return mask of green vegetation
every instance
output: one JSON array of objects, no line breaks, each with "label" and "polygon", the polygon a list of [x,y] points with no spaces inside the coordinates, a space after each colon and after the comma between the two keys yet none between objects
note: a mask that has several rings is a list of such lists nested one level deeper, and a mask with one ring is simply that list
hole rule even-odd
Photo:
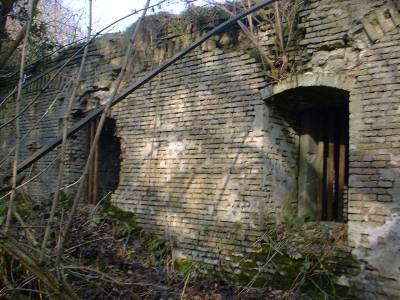
[{"label": "green vegetation", "polygon": [[218,279],[219,275],[218,276],[215,270],[212,266],[200,261],[195,261],[188,259],[179,259],[174,261],[174,266],[175,270],[182,274],[185,279],[191,277],[192,283],[201,282],[206,283],[210,283]]},{"label": "green vegetation", "polygon": [[[213,6],[200,7],[196,6],[192,6],[179,15],[175,15],[165,12],[159,12],[153,15],[147,16],[144,21],[144,26],[149,33],[150,30],[152,34],[155,34],[155,38],[164,37],[170,35],[179,35],[194,32],[201,32],[209,30],[220,24],[229,18],[229,15],[225,12],[218,8]],[[136,22],[125,30],[124,34],[128,37],[134,28],[135,28]]]},{"label": "green vegetation", "polygon": [[287,219],[285,223],[281,228],[277,227],[271,229],[259,242],[257,252],[246,258],[223,263],[222,267],[228,280],[245,287],[261,287],[266,285],[278,289],[293,292],[305,293],[313,299],[342,299],[348,296],[348,289],[337,285],[338,280],[341,275],[357,275],[361,270],[356,260],[349,255],[338,254],[338,247],[341,242],[341,232],[337,232],[338,238],[333,240],[323,239],[319,235],[313,236],[308,233],[313,230],[324,234],[328,225],[315,222],[308,215],[301,218]]},{"label": "green vegetation", "polygon": [[123,238],[129,243],[136,239],[141,239],[143,242],[143,246],[145,250],[153,254],[157,260],[161,260],[170,255],[170,246],[168,242],[153,234],[144,231],[138,224],[134,213],[123,210],[112,204],[109,198],[104,202],[102,213],[99,218],[95,219],[95,222],[100,223],[101,219],[110,219],[115,221],[112,228],[112,233],[114,237],[118,239]]},{"label": "green vegetation", "polygon": [[[28,222],[33,220],[37,218],[40,213],[40,206],[31,201],[30,201],[29,197],[25,194],[20,192],[16,192],[16,196],[14,200],[14,204],[19,214],[22,218]],[[0,226],[3,226],[5,223],[8,207],[8,197],[5,197],[0,203]],[[4,195],[0,195],[1,198],[7,194],[4,192]]]},{"label": "green vegetation", "polygon": [[[356,275],[360,272],[358,262],[349,255],[344,255],[338,251],[343,234],[341,230],[324,223],[315,222],[309,215],[301,218],[286,219],[283,225],[271,225],[266,232],[255,245],[256,252],[243,257],[238,258],[224,250],[222,245],[221,253],[226,257],[231,257],[231,261],[221,260],[221,264],[216,267],[203,262],[186,259],[180,259],[173,261],[173,269],[180,274],[186,286],[195,286],[200,282],[205,285],[214,282],[223,282],[240,286],[240,293],[245,292],[252,287],[262,287],[266,286],[291,293],[303,293],[315,299],[338,299],[347,297],[348,289],[337,286],[338,278],[342,275]],[[123,261],[129,261],[137,250],[132,251],[128,249],[134,245],[140,245],[140,252],[151,258],[151,264],[162,268],[171,263],[171,249],[170,242],[163,239],[156,235],[146,232],[140,228],[134,213],[125,211],[115,206],[108,199],[94,211],[88,207],[83,207],[74,230],[69,238],[71,250],[75,248],[76,240],[83,245],[87,241],[81,240],[81,236],[96,230],[93,240],[102,240],[106,236],[109,240],[109,233],[114,243],[118,241],[119,245],[112,255],[108,254],[109,243],[105,241],[82,248],[77,252],[70,253],[78,256],[81,262],[100,272],[107,273],[113,263],[119,264]],[[26,195],[19,193],[15,201],[18,212],[31,224],[35,224],[35,220],[41,217],[41,207],[35,201],[29,200]],[[61,193],[60,209],[64,210],[71,205],[70,197]],[[101,285],[91,279],[88,284],[92,291],[101,293]],[[16,265],[12,276],[23,277],[24,273],[22,265]],[[5,201],[0,206],[0,223],[4,222],[6,211]],[[237,222],[232,224],[233,231],[240,231],[242,225]],[[46,265],[49,269],[54,268],[54,263],[50,260]],[[107,224],[107,232],[102,232],[103,224]],[[205,226],[202,231],[206,233],[209,229]],[[41,200],[42,205],[46,202],[46,198]],[[320,238],[329,236],[334,238]],[[314,231],[315,235],[309,233]],[[88,227],[88,222],[92,224]]]},{"label": "green vegetation", "polygon": [[[284,224],[280,226],[272,225],[256,246],[257,252],[238,259],[233,255],[229,255],[232,261],[222,260],[220,266],[216,268],[211,268],[203,263],[186,259],[174,261],[175,269],[182,273],[185,278],[190,277],[191,282],[222,280],[242,287],[242,293],[252,287],[263,287],[267,286],[292,293],[303,293],[315,299],[344,299],[348,297],[348,288],[338,285],[338,278],[343,275],[357,275],[360,271],[359,263],[349,254],[340,253],[340,245],[342,241],[343,233],[341,227],[337,228],[333,225],[317,222],[311,216],[307,216],[286,219]],[[233,223],[235,230],[241,229],[238,224]],[[329,230],[334,238],[326,238],[330,236]],[[315,231],[315,236],[309,233]]]},{"label": "green vegetation", "polygon": [[308,214],[306,214],[303,216],[295,217],[291,218],[285,217],[284,223],[288,229],[291,229],[298,228],[304,225],[305,223],[310,222],[314,222],[316,221],[314,217]]}]

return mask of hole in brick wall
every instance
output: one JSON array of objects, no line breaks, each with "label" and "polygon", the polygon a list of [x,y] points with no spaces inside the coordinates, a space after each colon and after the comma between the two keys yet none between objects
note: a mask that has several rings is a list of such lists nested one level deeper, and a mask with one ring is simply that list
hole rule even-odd
[{"label": "hole in brick wall", "polygon": [[[87,195],[89,203],[95,203],[104,197],[108,194],[113,192],[118,186],[119,182],[119,178],[121,154],[121,147],[120,140],[116,135],[116,121],[111,118],[106,118],[102,132],[99,141],[98,147],[96,153],[89,171],[87,191]],[[98,124],[98,120],[91,122],[89,129],[89,140],[92,141],[94,137],[95,131]]]},{"label": "hole in brick wall", "polygon": [[273,102],[275,106],[295,113],[297,117],[297,130],[299,138],[298,185],[298,212],[300,216],[308,215],[316,219],[326,221],[341,221],[346,220],[348,173],[349,121],[349,94],[345,91],[327,87],[305,87],[293,89],[282,93],[274,97]]}]

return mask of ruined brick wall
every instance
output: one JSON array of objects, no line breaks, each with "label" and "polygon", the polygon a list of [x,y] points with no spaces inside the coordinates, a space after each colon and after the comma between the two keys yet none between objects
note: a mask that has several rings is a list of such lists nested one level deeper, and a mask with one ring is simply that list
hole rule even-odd
[{"label": "ruined brick wall", "polygon": [[[399,9],[386,1],[309,1],[308,6],[301,13],[300,25],[305,32],[297,53],[298,73],[277,84],[263,88],[266,83],[260,64],[240,51],[225,51],[210,49],[192,55],[170,69],[151,84],[134,95],[115,110],[120,136],[123,140],[125,155],[122,164],[121,184],[112,198],[121,206],[136,213],[140,222],[145,228],[166,236],[175,242],[177,257],[196,259],[216,264],[228,254],[251,251],[248,246],[262,230],[265,223],[281,221],[283,216],[296,209],[297,192],[296,188],[298,149],[296,125],[291,116],[284,116],[262,100],[284,91],[301,86],[327,86],[345,90],[350,93],[350,155],[348,197],[348,233],[353,255],[365,262],[365,270],[350,281],[355,289],[364,290],[366,284],[373,285],[370,295],[395,297],[399,287],[399,237],[398,228],[399,188],[398,160],[399,152],[398,135],[399,102],[397,93],[399,40],[398,35]],[[268,34],[265,34],[264,45],[270,45]],[[237,221],[243,230],[235,230]],[[261,88],[261,99],[258,92]]]},{"label": "ruined brick wall", "polygon": [[[29,71],[27,75],[27,82],[36,75],[57,64],[67,63],[60,73],[52,80],[54,76],[54,71],[24,89],[21,101],[21,110],[25,109],[20,122],[22,140],[19,161],[23,161],[39,149],[61,134],[61,126],[66,107],[70,99],[72,81],[76,78],[79,67],[81,55],[69,62],[67,60],[80,46],[68,49],[53,61],[41,66],[35,72]],[[104,90],[108,90],[115,72],[115,67],[110,61],[116,56],[120,57],[121,50],[113,52],[108,49],[107,63],[103,58],[101,49],[106,49],[105,45],[100,42],[90,47],[86,65],[81,84],[72,112],[71,123],[80,120],[89,110],[93,109],[93,102],[98,103],[98,97]],[[25,180],[32,180],[26,188],[30,195],[36,199],[46,197],[54,191],[57,179],[59,147],[42,158],[31,167],[23,173]],[[88,132],[85,128],[70,139],[66,153],[66,166],[63,187],[73,186],[65,192],[71,192],[76,185],[76,181],[80,178],[87,155]],[[11,151],[15,145],[15,134],[14,121],[0,131],[0,177],[10,174],[14,151]],[[0,110],[0,119],[3,124],[14,116],[15,108],[15,96],[6,101]],[[6,95],[16,86],[16,80],[12,78],[8,81],[3,81],[0,86],[1,94]]]},{"label": "ruined brick wall", "polygon": [[[399,29],[389,22],[389,27],[381,26],[382,30],[376,43],[370,46],[363,57],[363,63],[356,70],[356,80],[351,96],[354,117],[350,123],[353,128],[351,140],[350,165],[351,170],[349,196],[349,238],[351,245],[355,247],[354,253],[361,259],[368,261],[374,270],[368,274],[361,275],[361,282],[377,274],[382,277],[382,282],[375,284],[378,289],[398,296],[399,286],[400,255],[399,251],[400,239],[399,229],[400,221],[399,209],[400,201],[400,173],[399,156],[400,152],[399,125],[400,118],[399,111],[399,65],[400,51],[399,47],[400,35]],[[400,20],[398,16],[394,20],[398,25]],[[378,7],[377,16],[382,13]]]},{"label": "ruined brick wall", "polygon": [[[117,121],[118,131],[123,147],[120,184],[113,196],[114,201],[125,208],[135,212],[142,227],[161,233],[165,233],[177,243],[181,257],[193,256],[215,262],[218,258],[216,251],[219,244],[232,248],[245,248],[244,240],[252,241],[267,222],[279,221],[284,209],[291,211],[290,193],[296,185],[287,179],[286,173],[296,172],[296,138],[291,136],[280,119],[267,110],[260,96],[259,89],[265,86],[265,80],[259,64],[252,58],[240,52],[225,53],[219,49],[211,52],[195,52],[172,67],[151,83],[127,99],[113,110],[113,116]],[[233,230],[238,222],[245,230],[245,236],[241,236]],[[283,185],[288,188],[278,201],[278,195],[271,192],[283,193]],[[200,240],[201,248],[193,244],[195,240]],[[206,226],[208,234],[200,234]]]},{"label": "ruined brick wall", "polygon": [[[233,257],[251,256],[254,250],[253,243],[264,231],[267,224],[274,224],[297,215],[297,186],[299,150],[298,119],[293,111],[278,109],[272,100],[284,92],[301,87],[322,86],[349,91],[350,117],[349,179],[346,211],[347,215],[348,253],[362,262],[362,271],[351,277],[342,278],[342,282],[370,297],[395,297],[400,287],[399,268],[400,149],[399,104],[400,10],[390,2],[377,0],[355,1],[310,0],[300,14],[300,26],[304,35],[298,45],[290,51],[296,63],[295,73],[276,84],[270,84],[262,65],[243,48],[223,46],[226,36],[220,36],[186,57],[130,96],[113,109],[111,117],[115,119],[121,147],[120,183],[111,198],[117,205],[135,213],[141,226],[172,241],[175,258],[188,258],[216,265]],[[119,69],[124,45],[120,38],[106,37],[97,43],[96,50],[102,57],[92,58],[80,96],[80,108],[83,114],[107,99],[110,80]],[[125,84],[132,83],[150,68],[191,40],[184,36],[181,41],[169,40],[154,50],[154,58],[142,65],[143,56],[135,60]],[[71,149],[67,176],[71,182],[78,177],[86,151],[86,132],[81,131]],[[36,141],[51,137],[58,132],[59,112],[49,123],[44,122]],[[39,184],[32,187],[42,192],[54,176],[55,169]],[[262,30],[259,35],[265,48],[272,46],[271,35]],[[51,160],[51,155],[34,169],[39,170]],[[43,99],[41,112],[51,98],[50,94]],[[2,140],[2,149],[9,145]],[[3,130],[2,137],[10,134]]]},{"label": "ruined brick wall", "polygon": [[[65,95],[60,93],[61,88],[67,81],[60,77],[56,79],[40,97],[40,101],[38,101],[27,110],[23,115],[21,119],[21,135],[23,138],[21,144],[21,150],[19,160],[22,161],[57,135],[59,134],[59,125],[62,112]],[[42,170],[46,169],[46,172],[30,185],[29,190],[33,197],[37,197],[44,196],[52,191],[53,179],[56,178],[57,170],[51,163],[57,158],[57,152],[53,152],[48,155],[39,161],[25,173],[25,178],[30,179]],[[1,138],[2,142],[1,149],[1,175],[8,175],[11,169],[14,151],[11,151],[15,145],[15,134],[14,123],[12,123],[1,130]],[[46,77],[33,84],[26,89],[21,100],[21,108],[27,107],[37,96],[39,91],[49,79],[49,76]],[[14,116],[15,107],[14,98],[6,103],[1,109],[3,114],[2,119],[2,123]],[[52,112],[43,117],[42,121],[39,124],[39,119],[47,109],[52,102],[54,102]],[[70,67],[75,68],[75,66]]]},{"label": "ruined brick wall", "polygon": [[355,286],[362,289],[365,284],[369,284],[371,297],[397,297],[399,289],[399,267],[400,263],[399,248],[399,206],[400,202],[399,147],[399,59],[400,51],[399,28],[400,20],[398,4],[387,1],[310,1],[309,8],[302,12],[302,23],[305,29],[305,36],[301,43],[303,47],[304,71],[264,91],[265,98],[283,91],[300,86],[325,85],[350,91],[350,150],[348,200],[348,225],[349,243],[356,257],[365,262],[365,269],[353,282]]}]

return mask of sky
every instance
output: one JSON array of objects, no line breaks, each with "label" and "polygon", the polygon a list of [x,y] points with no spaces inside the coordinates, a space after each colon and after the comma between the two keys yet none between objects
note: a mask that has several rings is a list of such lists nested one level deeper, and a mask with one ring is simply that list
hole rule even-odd
[{"label": "sky", "polygon": [[[144,7],[146,0],[93,0],[93,32],[97,32],[115,20],[132,12],[136,9],[140,9]],[[75,11],[77,15],[82,16],[82,23],[87,24],[86,20],[88,8],[87,10],[88,1],[82,0],[63,0],[64,5]],[[162,5],[163,11],[167,11],[173,13],[180,13],[185,7],[183,1],[175,0],[170,0]],[[115,32],[123,30],[137,19],[140,13],[121,22],[112,28],[109,32]],[[160,2],[160,0],[152,0],[151,5]],[[205,3],[200,0],[195,2],[200,5]]]}]

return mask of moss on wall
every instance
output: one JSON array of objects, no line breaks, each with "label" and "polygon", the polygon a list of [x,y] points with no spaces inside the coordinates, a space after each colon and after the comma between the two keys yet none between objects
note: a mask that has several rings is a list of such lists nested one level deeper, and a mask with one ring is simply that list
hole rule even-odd
[{"label": "moss on wall", "polygon": [[[266,233],[258,241],[255,252],[244,257],[236,257],[232,251],[222,259],[219,266],[204,268],[203,263],[186,259],[175,261],[175,268],[185,276],[189,273],[198,280],[221,278],[226,281],[246,287],[260,287],[267,286],[281,290],[305,292],[314,299],[342,298],[348,296],[350,292],[348,287],[340,283],[340,277],[354,276],[360,273],[360,263],[346,250],[345,241],[345,225],[337,223],[303,222],[302,224],[293,221],[281,226],[271,226]],[[199,268],[204,272],[198,272]]]}]

